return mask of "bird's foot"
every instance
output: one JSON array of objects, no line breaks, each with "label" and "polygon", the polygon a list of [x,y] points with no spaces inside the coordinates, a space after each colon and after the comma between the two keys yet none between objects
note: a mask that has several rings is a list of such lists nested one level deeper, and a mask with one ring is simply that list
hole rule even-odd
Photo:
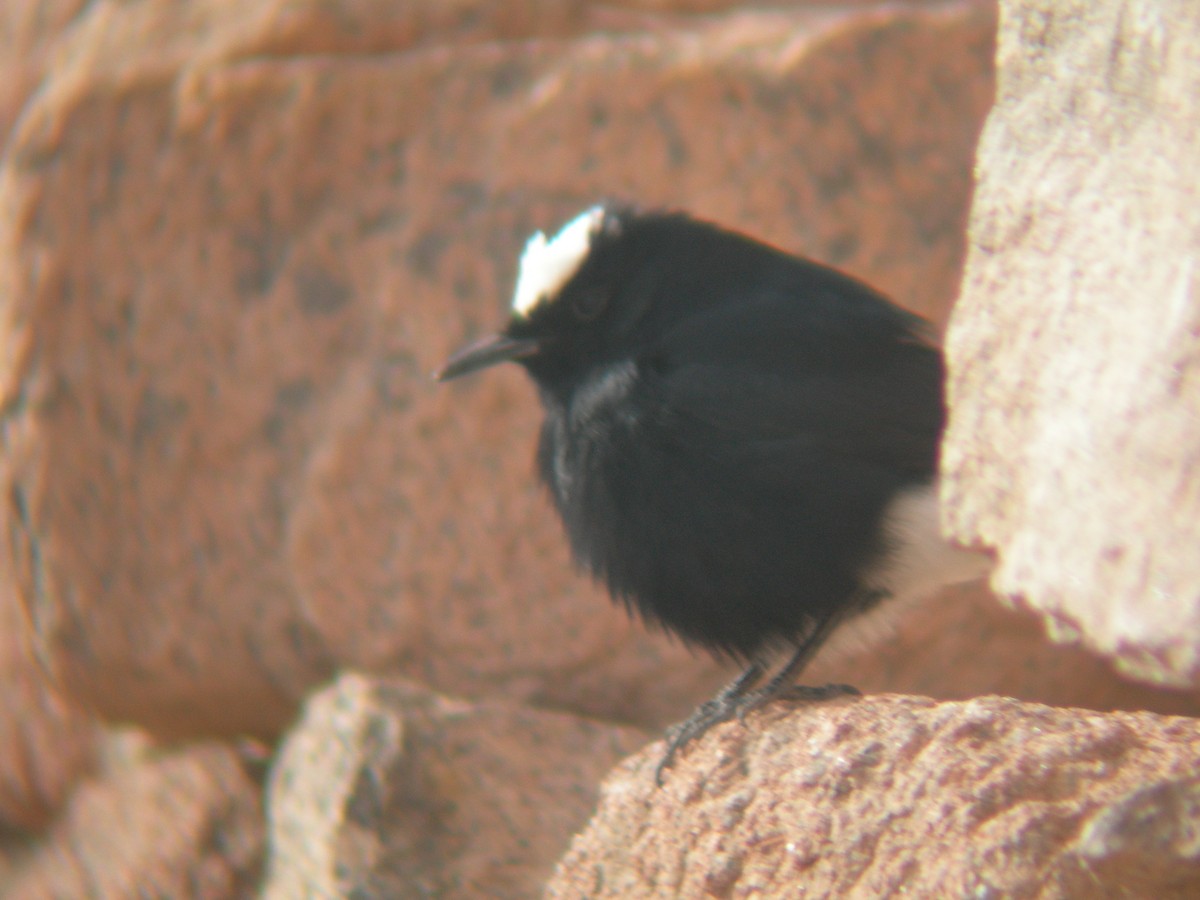
[{"label": "bird's foot", "polygon": [[657,786],[662,787],[664,771],[673,765],[676,755],[689,743],[704,734],[714,726],[729,720],[738,714],[738,698],[726,698],[719,696],[702,704],[684,721],[669,729],[665,736],[666,748],[655,770],[655,781]]},{"label": "bird's foot", "polygon": [[792,684],[786,684],[778,686],[768,685],[760,689],[749,692],[741,698],[737,714],[739,721],[744,722],[746,714],[776,699],[800,702],[821,702],[844,696],[861,696],[861,691],[851,685],[833,683],[820,686],[812,686]]},{"label": "bird's foot", "polygon": [[763,687],[739,693],[728,688],[700,706],[683,722],[669,729],[665,737],[666,749],[655,771],[655,784],[661,787],[665,771],[672,766],[678,754],[685,746],[707,733],[712,727],[735,718],[743,722],[746,714],[775,699],[783,699],[804,702],[818,702],[844,696],[860,696],[861,692],[852,686],[844,684],[829,684],[822,686],[806,686],[772,681]]}]

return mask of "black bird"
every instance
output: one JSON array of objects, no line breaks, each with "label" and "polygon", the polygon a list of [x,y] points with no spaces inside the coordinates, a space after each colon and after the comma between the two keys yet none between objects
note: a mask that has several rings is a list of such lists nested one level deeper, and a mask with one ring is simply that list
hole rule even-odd
[{"label": "black bird", "polygon": [[[658,778],[681,747],[713,726],[779,695],[816,699],[857,691],[844,685],[804,688],[792,682],[836,625],[887,597],[917,594],[985,572],[985,557],[947,544],[938,534],[935,475],[944,414],[942,354],[929,340],[926,323],[845,274],[684,214],[594,206],[570,222],[551,240],[535,233],[521,259],[511,317],[501,333],[456,353],[437,376],[445,381],[509,359],[522,364],[537,385],[545,412],[536,463],[565,526],[575,558],[630,609],[692,643],[746,663],[745,672],[670,734]],[[764,685],[771,661],[782,649],[791,655]]]}]

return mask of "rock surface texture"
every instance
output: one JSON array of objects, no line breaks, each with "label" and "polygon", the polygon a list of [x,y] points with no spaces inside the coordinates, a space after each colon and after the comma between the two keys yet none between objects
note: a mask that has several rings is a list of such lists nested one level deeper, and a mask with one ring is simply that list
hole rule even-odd
[{"label": "rock surface texture", "polygon": [[1002,3],[997,101],[981,140],[966,279],[949,341],[952,410],[944,454],[949,519],[956,538],[996,548],[1000,563],[994,585],[1040,609],[1062,637],[1080,636],[1088,645],[1118,659],[1125,670],[1148,680],[1183,685],[1200,684],[1200,257],[1200,8],[1189,0],[1163,2],[1022,0]]},{"label": "rock surface texture", "polygon": [[0,871],[0,895],[7,900],[74,900],[78,898],[235,898],[252,896],[260,873],[265,829],[258,790],[231,748],[205,743],[174,752],[153,753],[120,762],[102,776],[80,784],[62,816],[41,842],[14,855]]},{"label": "rock surface texture", "polygon": [[571,835],[584,825],[595,804],[595,786],[617,761],[647,741],[644,732],[513,706],[481,706],[449,700],[404,682],[380,682],[349,673],[308,701],[304,717],[288,737],[275,762],[269,789],[271,864],[262,896],[266,900],[312,897],[357,897],[520,898],[537,896]]},{"label": "rock surface texture", "polygon": [[[944,326],[961,285],[977,138],[994,97],[995,8],[987,2],[778,3],[725,0],[338,0],[4,0],[0,15],[0,897],[536,897],[594,806],[603,773],[713,691],[726,671],[633,621],[569,566],[563,535],[531,472],[539,406],[519,371],[444,387],[429,378],[451,349],[503,320],[523,240],[605,196],[688,209],[854,272]],[[657,744],[612,773],[597,816],[556,868],[551,896],[775,896],[1178,897],[1199,895],[1200,766],[1194,717],[1200,624],[1197,338],[1200,15],[1189,2],[1005,0],[1001,15],[1000,94],[979,161],[966,290],[951,333],[952,427],[945,459],[950,516],[960,538],[996,549],[1007,606],[978,584],[855,623],[816,662],[808,680],[852,682],[876,698],[811,707],[773,705],[690,746],[660,792],[649,789]]]},{"label": "rock surface texture", "polygon": [[[34,829],[44,827],[67,797],[75,781],[94,765],[101,728],[89,715],[64,700],[47,681],[35,654],[27,619],[16,595],[0,586],[0,827]],[[13,572],[13,525],[0,517],[0,570]],[[0,474],[5,465],[0,459]]]},{"label": "rock surface texture", "polygon": [[606,780],[597,814],[561,862],[547,892],[548,898],[772,898],[819,897],[1186,898],[1200,893],[1200,771],[1200,724],[1195,719],[1057,709],[998,698],[939,704],[919,698],[881,696],[788,712],[782,703],[750,717],[745,727],[730,723],[688,754],[657,790],[652,779],[661,744],[624,763]]},{"label": "rock surface texture", "polygon": [[107,718],[134,722],[168,738],[281,731],[309,689],[343,666],[397,672],[459,697],[501,696],[655,727],[678,717],[725,676],[714,664],[639,626],[570,567],[561,531],[530,472],[538,403],[518,371],[446,389],[428,375],[461,340],[501,321],[524,237],[608,194],[685,207],[851,269],[941,321],[959,281],[974,143],[991,98],[993,11],[980,4],[821,7],[724,4],[390,4],[353,0],[338,5],[152,1],[85,5],[54,38],[35,41],[48,68],[14,121],[0,178],[0,386],[6,459],[0,501],[23,560],[0,574],[0,597],[20,597],[40,661],[65,696]]}]

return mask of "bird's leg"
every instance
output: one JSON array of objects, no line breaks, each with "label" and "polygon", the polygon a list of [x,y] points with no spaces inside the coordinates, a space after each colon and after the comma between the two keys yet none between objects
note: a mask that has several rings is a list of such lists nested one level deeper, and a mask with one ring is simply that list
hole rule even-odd
[{"label": "bird's leg", "polygon": [[672,765],[677,752],[694,739],[702,735],[715,725],[728,720],[737,714],[739,702],[765,674],[765,665],[755,658],[738,677],[724,687],[711,699],[702,704],[684,721],[670,729],[666,736],[666,750],[655,771],[655,783],[661,787],[664,771]]},{"label": "bird's leg", "polygon": [[801,641],[793,654],[768,683],[759,689],[745,692],[740,699],[737,712],[739,720],[743,721],[747,713],[777,698],[784,698],[808,702],[815,702],[849,695],[854,696],[861,695],[859,690],[848,684],[828,684],[821,686],[798,685],[793,683],[842,619],[836,615],[825,618]]},{"label": "bird's leg", "polygon": [[753,689],[765,673],[766,667],[760,659],[754,659],[740,675],[713,698],[700,706],[689,718],[669,731],[666,737],[666,750],[655,771],[656,784],[661,786],[664,771],[672,765],[677,754],[683,747],[715,726],[734,717],[744,720],[745,714],[776,698],[785,698],[813,702],[848,695],[860,695],[859,691],[852,686],[844,684],[829,684],[817,687],[798,685],[792,683],[842,619],[835,614],[820,621],[799,641],[793,654],[777,673],[761,688]]}]

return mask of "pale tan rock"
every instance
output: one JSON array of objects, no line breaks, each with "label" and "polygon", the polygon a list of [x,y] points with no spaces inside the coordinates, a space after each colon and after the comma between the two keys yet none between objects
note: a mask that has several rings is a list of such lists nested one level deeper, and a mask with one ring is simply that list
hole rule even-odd
[{"label": "pale tan rock", "polygon": [[804,675],[804,683],[851,683],[865,693],[900,692],[951,700],[994,694],[1059,706],[1073,706],[1099,710],[1149,710],[1165,714],[1200,715],[1200,696],[1193,690],[1158,688],[1123,677],[1108,660],[1080,646],[1055,644],[1047,638],[1041,619],[1031,612],[1014,610],[997,602],[982,583],[946,591],[919,604],[897,609],[884,604],[869,619],[847,623]]},{"label": "pale tan rock", "polygon": [[609,194],[689,208],[846,267],[940,318],[956,291],[975,134],[991,98],[992,10],[975,3],[851,10],[628,3],[617,27],[591,31],[612,6],[567,6],[342,2],[334,15],[325,3],[148,2],[87,5],[55,47],[57,66],[21,114],[0,177],[0,379],[14,469],[0,496],[21,491],[41,555],[11,587],[27,599],[43,658],[70,695],[109,718],[134,720],[164,735],[279,731],[307,689],[344,664],[400,672],[460,696],[504,696],[647,724],[674,720],[724,677],[713,665],[637,625],[570,569],[562,533],[530,473],[538,404],[517,371],[446,389],[427,376],[461,340],[500,322],[525,235]]},{"label": "pale tan rock", "polygon": [[1178,684],[1200,684],[1200,393],[1200,33],[1200,6],[1192,2],[1004,0],[1000,38],[998,99],[980,146],[969,261],[961,300],[949,338],[951,418],[944,454],[946,497],[954,536],[998,549],[1000,564],[994,585],[1040,609],[1059,635],[1082,639],[1143,679]]},{"label": "pale tan rock", "polygon": [[644,733],[558,714],[451,700],[411,684],[347,674],[309,700],[300,723],[288,734],[274,764],[268,792],[270,851],[263,900],[352,897],[522,898],[536,896],[568,841],[594,808],[598,781],[618,759],[646,742]]},{"label": "pale tan rock", "polygon": [[245,773],[233,749],[212,743],[157,753],[125,762],[98,779],[81,783],[64,815],[46,835],[21,850],[0,889],[6,900],[42,900],[46,898],[103,898],[107,900],[137,900],[148,897],[217,900],[252,897],[260,869],[264,830],[258,788]]},{"label": "pale tan rock", "polygon": [[658,744],[619,766],[605,782],[597,814],[560,863],[545,895],[554,899],[683,897],[772,898],[823,897],[1185,898],[1200,894],[1200,844],[1196,840],[1200,790],[1200,722],[1141,713],[1099,714],[991,698],[944,704],[913,698],[887,696],[792,709],[781,703],[716,730],[689,751],[656,791],[653,780]]},{"label": "pale tan rock", "polygon": [[5,0],[0,6],[0,85],[0,136],[6,137],[31,93],[35,91],[52,62],[53,49],[60,34],[86,4],[88,0]]}]

